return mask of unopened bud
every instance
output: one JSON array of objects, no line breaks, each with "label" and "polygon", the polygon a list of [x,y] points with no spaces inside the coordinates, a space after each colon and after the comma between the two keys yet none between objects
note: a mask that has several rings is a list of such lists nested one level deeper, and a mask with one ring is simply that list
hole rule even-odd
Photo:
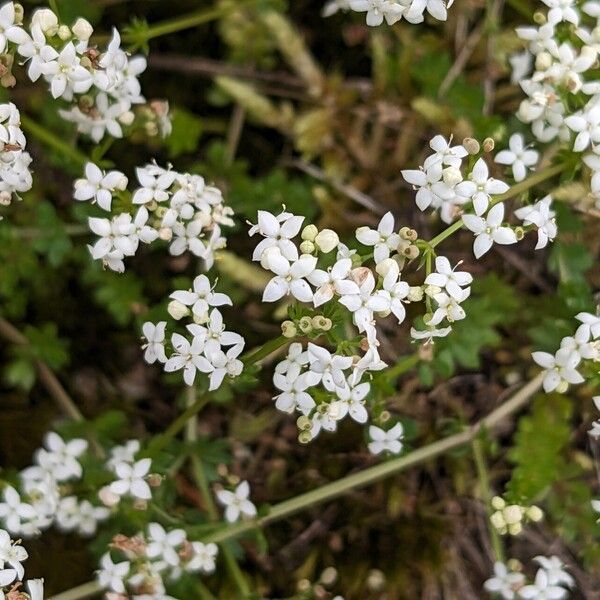
[{"label": "unopened bud", "polygon": [[455,167],[448,167],[443,170],[442,174],[443,180],[446,185],[450,187],[454,187],[463,180],[462,174],[459,168]]},{"label": "unopened bud", "polygon": [[313,328],[312,324],[312,320],[309,316],[304,316],[299,320],[298,325],[300,329],[303,333],[308,333],[313,330],[311,329]]},{"label": "unopened bud", "polygon": [[61,40],[65,41],[71,38],[71,32],[70,28],[66,25],[60,25],[58,29],[58,36]]},{"label": "unopened bud", "polygon": [[318,234],[318,228],[314,224],[310,224],[303,229],[301,233],[301,238],[304,240],[313,242]]},{"label": "unopened bud", "polygon": [[330,229],[325,229],[320,231],[315,238],[314,242],[321,252],[326,253],[330,252],[338,246],[339,242],[339,237],[337,233]]},{"label": "unopened bud", "polygon": [[379,592],[383,591],[386,583],[386,579],[385,575],[381,570],[377,569],[372,569],[367,576],[366,584],[368,589],[373,592]]},{"label": "unopened bud", "polygon": [[523,228],[523,227],[518,226],[514,228],[514,230],[515,234],[518,241],[522,240],[524,238],[525,232]]},{"label": "unopened bud", "polygon": [[159,230],[159,238],[164,241],[169,241],[172,239],[173,233],[172,229],[167,227],[164,227]]},{"label": "unopened bud", "polygon": [[501,510],[505,508],[506,504],[505,500],[501,497],[500,496],[496,496],[492,498],[491,503],[492,507],[496,510]]},{"label": "unopened bud", "polygon": [[323,331],[329,331],[332,326],[332,320],[322,315],[318,315],[312,318],[312,324],[315,329],[319,329]]},{"label": "unopened bud", "polygon": [[78,40],[85,41],[89,40],[93,32],[93,28],[91,24],[85,19],[80,17],[75,22],[72,27],[72,31]]},{"label": "unopened bud", "polygon": [[301,253],[306,254],[312,254],[315,252],[316,248],[315,244],[311,241],[305,240],[300,245],[300,249]]},{"label": "unopened bud", "polygon": [[424,292],[422,286],[411,286],[407,298],[411,302],[418,302],[422,300],[424,295]]},{"label": "unopened bud", "polygon": [[482,145],[483,149],[484,152],[488,153],[493,151],[495,147],[495,142],[493,138],[489,137],[488,137],[486,138],[485,138]]},{"label": "unopened bud", "polygon": [[164,476],[156,473],[151,473],[153,474],[148,475],[147,480],[149,486],[152,487],[159,487],[162,483],[164,479]]},{"label": "unopened bud", "polygon": [[298,428],[298,429],[306,431],[306,430],[310,430],[312,427],[312,421],[305,415],[303,415],[298,418],[296,423]]},{"label": "unopened bud", "polygon": [[552,55],[548,52],[541,52],[536,56],[535,65],[535,69],[541,71],[545,71],[551,67],[553,63],[553,59]]},{"label": "unopened bud", "polygon": [[7,206],[11,204],[12,196],[10,192],[6,191],[2,191],[1,193],[0,191],[0,205],[5,206]]},{"label": "unopened bud", "polygon": [[110,507],[116,506],[120,502],[120,497],[114,493],[110,490],[109,486],[105,486],[99,490],[98,495],[99,499],[105,506]]},{"label": "unopened bud", "polygon": [[418,237],[418,235],[416,231],[415,230],[408,227],[402,227],[399,232],[400,237],[405,240],[410,241],[416,241]]},{"label": "unopened bud", "polygon": [[508,526],[508,531],[511,535],[515,536],[521,533],[523,528],[521,523],[519,522],[520,523],[515,523]]},{"label": "unopened bud", "polygon": [[289,320],[285,320],[281,325],[282,335],[286,338],[291,339],[289,338],[294,338],[297,334],[297,329],[295,324]]},{"label": "unopened bud", "polygon": [[521,506],[515,505],[510,505],[504,509],[503,514],[505,520],[508,525],[519,523],[523,517],[523,510]]},{"label": "unopened bud", "polygon": [[332,586],[336,582],[338,575],[337,570],[333,567],[327,567],[322,573],[320,579],[321,583],[326,586]]},{"label": "unopened bud", "polygon": [[387,258],[377,264],[375,270],[380,276],[385,278],[391,270],[399,271],[399,267],[397,262],[392,258]]},{"label": "unopened bud", "polygon": [[533,15],[533,20],[536,24],[540,25],[544,25],[547,21],[546,15],[540,11],[536,11]]},{"label": "unopened bud", "polygon": [[58,30],[58,19],[55,13],[51,10],[47,8],[37,9],[33,14],[31,20],[31,25],[38,25],[47,36],[52,36],[56,34]]},{"label": "unopened bud", "polygon": [[15,24],[21,24],[23,20],[24,16],[24,7],[19,3],[14,3]]},{"label": "unopened bud", "polygon": [[168,305],[168,312],[174,320],[179,320],[186,316],[190,314],[189,308],[179,301],[173,299]]},{"label": "unopened bud", "polygon": [[539,507],[535,506],[530,506],[526,511],[526,515],[528,519],[534,522],[538,522],[542,520],[544,516],[543,511]]},{"label": "unopened bud", "polygon": [[462,145],[467,151],[470,155],[477,155],[480,151],[480,145],[477,140],[473,138],[468,137],[463,140]]},{"label": "unopened bud", "polygon": [[16,79],[13,75],[12,73],[7,73],[1,77],[0,80],[0,85],[5,88],[11,88],[15,86],[16,84]]},{"label": "unopened bud", "polygon": [[381,423],[386,423],[391,417],[391,415],[389,411],[385,410],[380,414],[379,419]]},{"label": "unopened bud", "polygon": [[494,512],[490,517],[490,521],[495,529],[500,530],[500,531],[506,528],[506,523],[503,514],[500,512]]},{"label": "unopened bud", "polygon": [[310,431],[309,430],[305,430],[305,431],[300,432],[298,436],[298,440],[300,444],[309,444],[312,439],[312,435]]},{"label": "unopened bud", "polygon": [[121,114],[118,118],[119,122],[120,122],[124,125],[128,126],[132,124],[133,123],[135,119],[135,115],[132,111],[128,110]]},{"label": "unopened bud", "polygon": [[403,250],[402,254],[408,258],[408,259],[412,260],[416,259],[419,255],[420,252],[418,247],[414,245],[410,245]]}]

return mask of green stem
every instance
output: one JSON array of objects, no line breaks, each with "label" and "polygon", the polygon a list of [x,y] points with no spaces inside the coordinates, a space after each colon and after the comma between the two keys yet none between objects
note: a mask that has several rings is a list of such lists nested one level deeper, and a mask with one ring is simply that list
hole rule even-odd
[{"label": "green stem", "polygon": [[334,499],[351,491],[371,484],[460,447],[470,444],[480,433],[483,429],[493,429],[503,420],[523,407],[541,387],[544,376],[542,372],[486,417],[464,431],[440,440],[416,450],[405,456],[393,459],[340,479],[275,505],[265,516],[224,528],[206,537],[204,541],[217,543],[237,537],[254,529],[259,528],[315,505]]},{"label": "green stem", "polygon": [[292,341],[292,339],[280,336],[269,341],[257,350],[253,352],[246,353],[241,359],[245,366],[252,365],[260,361],[283,346]]},{"label": "green stem", "polygon": [[103,590],[97,581],[91,581],[49,598],[48,600],[82,600],[97,595]]},{"label": "green stem", "polygon": [[491,505],[492,495],[490,481],[485,456],[482,440],[478,438],[473,440],[472,447],[474,460],[476,467],[478,476],[480,491],[482,495],[486,510],[488,525],[493,549],[496,561],[500,562],[504,562],[504,552],[500,536],[498,532],[491,522],[491,518],[493,510]]},{"label": "green stem", "polygon": [[201,600],[218,600],[210,591],[202,581],[198,578],[195,578],[195,584],[197,589]]},{"label": "green stem", "polygon": [[[194,478],[202,497],[211,521],[216,521],[220,518],[201,459],[194,451],[191,455],[192,471]],[[227,568],[231,576],[243,598],[249,596],[251,591],[245,577],[240,568],[228,543],[225,542],[221,544],[221,551]],[[188,442],[194,442],[197,438],[197,419],[195,414],[189,421],[186,433],[186,438]],[[188,407],[193,406],[196,401],[195,390],[194,386],[187,389],[187,401]]]},{"label": "green stem", "polygon": [[399,361],[392,367],[385,372],[385,377],[388,381],[392,382],[396,379],[401,375],[408,371],[418,364],[420,358],[418,353],[408,356]]},{"label": "green stem", "polygon": [[36,138],[44,144],[54,149],[61,155],[66,156],[78,165],[83,166],[89,161],[89,158],[75,147],[65,141],[59,136],[49,131],[26,115],[21,113],[20,119],[22,127],[27,133]]}]

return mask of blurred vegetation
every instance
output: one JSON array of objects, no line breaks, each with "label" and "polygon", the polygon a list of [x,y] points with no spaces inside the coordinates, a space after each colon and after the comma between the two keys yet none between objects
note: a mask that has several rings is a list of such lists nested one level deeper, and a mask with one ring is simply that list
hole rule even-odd
[{"label": "blurred vegetation", "polygon": [[[503,148],[509,132],[526,129],[513,117],[522,94],[509,80],[507,56],[519,47],[513,26],[530,21],[536,0],[464,0],[451,7],[449,22],[367,29],[361,15],[341,14],[323,21],[319,0],[220,0],[214,3],[196,1],[60,0],[57,4],[64,20],[85,15],[105,37],[117,25],[132,45],[150,51],[148,71],[141,77],[146,98],[168,98],[173,114],[173,135],[164,141],[142,135],[110,145],[103,160],[128,174],[152,158],[201,175],[220,186],[240,219],[228,248],[216,265],[221,290],[230,294],[237,309],[225,312],[231,329],[244,333],[250,348],[279,333],[278,314],[260,302],[260,277],[248,261],[252,246],[243,223],[259,209],[277,210],[282,204],[349,239],[358,225],[373,225],[386,209],[427,240],[440,230],[440,222],[417,209],[399,170],[417,167],[433,134],[493,138]],[[165,315],[167,294],[192,280],[196,266],[190,257],[169,257],[165,247],[153,247],[130,261],[125,276],[105,271],[88,256],[85,220],[92,208],[74,204],[70,193],[81,166],[29,134],[36,183],[23,201],[4,210],[0,230],[0,313],[27,337],[28,346],[1,345],[0,467],[24,468],[45,431],[63,418],[36,378],[35,362],[40,359],[55,371],[95,430],[116,439],[155,434],[178,415],[182,403],[180,383],[145,365],[138,347],[141,322]],[[298,516],[241,541],[246,557],[242,564],[261,597],[292,597],[302,579],[317,583],[325,567],[336,567],[340,578],[330,591],[350,599],[479,599],[493,559],[471,453],[462,451]],[[579,212],[573,203],[578,197],[564,180],[559,220],[560,239],[549,250],[534,253],[532,240],[494,252],[475,265],[467,232],[449,240],[443,250],[453,263],[464,259],[477,282],[465,307],[468,317],[437,348],[434,356],[385,392],[387,409],[402,419],[414,448],[481,417],[496,405],[505,388],[532,376],[531,349],[554,350],[573,327],[575,313],[594,308],[593,290],[600,288],[598,221]],[[598,482],[585,431],[593,416],[588,385],[562,397],[539,396],[517,423],[507,423],[498,442],[485,442],[494,491],[520,502],[542,505],[548,518],[508,542],[508,553],[527,563],[537,554],[556,553],[570,565],[585,599],[600,587],[598,533],[590,503]],[[336,436],[322,435],[307,447],[298,445],[295,422],[273,409],[268,370],[224,389],[200,418],[201,440],[197,449],[213,481],[221,464],[250,481],[257,505],[273,503],[371,464],[359,427],[346,422]],[[51,594],[88,580],[109,534],[89,542],[50,532],[29,545],[28,577],[44,576]],[[90,157],[98,150],[61,121],[43,86],[33,86],[17,73],[18,85],[7,93],[25,114]],[[193,12],[215,8],[218,16],[203,25],[144,41],[148,26]],[[390,364],[410,353],[408,321],[401,327],[387,325],[382,355]],[[179,510],[193,520],[199,515],[189,474],[183,472],[165,485],[162,493],[182,496]],[[217,575],[208,582],[224,598],[235,597],[230,585]],[[194,598],[192,591],[181,590],[180,598]],[[40,3],[23,2],[27,11]]]}]

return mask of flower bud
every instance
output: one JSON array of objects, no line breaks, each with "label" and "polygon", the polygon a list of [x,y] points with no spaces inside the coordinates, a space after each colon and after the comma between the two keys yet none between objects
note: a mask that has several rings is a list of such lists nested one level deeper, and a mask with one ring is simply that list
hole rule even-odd
[{"label": "flower bud", "polygon": [[58,36],[61,40],[65,41],[69,39],[71,36],[71,32],[70,28],[66,25],[61,25],[58,29]]},{"label": "flower bud", "polygon": [[313,330],[312,321],[312,320],[309,316],[304,316],[299,320],[298,325],[301,331],[306,334]]},{"label": "flower bud", "polygon": [[322,315],[317,315],[312,318],[312,324],[315,329],[326,331],[330,330],[332,326],[332,320]]},{"label": "flower bud", "polygon": [[511,535],[515,536],[521,533],[523,528],[522,529],[522,525],[519,521],[519,523],[515,523],[508,526],[508,531]]},{"label": "flower bud", "polygon": [[326,586],[332,586],[336,582],[338,575],[337,570],[333,567],[328,567],[323,570],[320,579],[321,583]]},{"label": "flower bud", "polygon": [[541,52],[536,56],[535,66],[536,70],[541,71],[545,71],[551,67],[553,63],[553,59],[552,55],[548,52]]},{"label": "flower bud", "polygon": [[568,382],[562,380],[556,389],[556,392],[562,394],[566,393],[568,389]]},{"label": "flower bud", "polygon": [[324,229],[317,234],[314,241],[319,250],[324,253],[328,253],[337,247],[339,243],[339,237],[337,233],[330,229]]},{"label": "flower bud", "polygon": [[495,142],[493,138],[489,137],[488,137],[486,138],[485,138],[482,145],[483,149],[484,152],[488,153],[493,151],[495,147]]},{"label": "flower bud", "polygon": [[282,335],[286,338],[291,339],[289,338],[294,338],[297,334],[297,329],[295,324],[289,320],[285,320],[281,325]]},{"label": "flower bud", "polygon": [[310,431],[309,430],[305,430],[305,431],[300,432],[298,436],[298,440],[300,444],[309,444],[312,439],[312,435]]},{"label": "flower bud", "polygon": [[72,31],[78,40],[85,41],[89,40],[93,32],[93,28],[91,24],[85,19],[80,17],[76,21],[72,27]]},{"label": "flower bud", "polygon": [[379,592],[383,591],[386,584],[386,579],[385,575],[381,570],[377,569],[373,569],[368,573],[366,581],[367,587],[370,591],[375,592]]},{"label": "flower bud", "polygon": [[303,415],[298,418],[296,423],[298,428],[298,429],[306,431],[306,430],[310,430],[312,427],[312,421],[305,415]]},{"label": "flower bud", "polygon": [[14,3],[15,24],[22,24],[22,23],[24,16],[24,7],[19,3]]},{"label": "flower bud", "polygon": [[418,302],[422,300],[424,295],[424,289],[420,286],[411,286],[407,298],[411,302]]},{"label": "flower bud", "polygon": [[404,249],[402,254],[408,258],[408,259],[412,260],[416,259],[419,255],[420,252],[418,247],[414,245],[411,245]]},{"label": "flower bud", "polygon": [[517,505],[509,505],[503,510],[503,514],[506,524],[510,525],[518,523],[522,520],[523,514],[523,508]]},{"label": "flower bud", "polygon": [[301,238],[306,241],[314,241],[318,233],[318,228],[314,224],[310,224],[303,229],[301,233]]},{"label": "flower bud", "polygon": [[500,512],[494,512],[490,517],[490,521],[494,528],[500,531],[506,528],[506,523],[503,514]]},{"label": "flower bud", "polygon": [[2,191],[1,193],[0,191],[0,205],[5,206],[7,206],[11,204],[12,196],[10,192],[6,191]]},{"label": "flower bud", "polygon": [[14,77],[12,73],[7,73],[1,77],[0,80],[0,85],[5,88],[11,88],[15,86],[16,84],[16,78]]},{"label": "flower bud", "polygon": [[547,21],[546,15],[540,11],[536,11],[533,15],[533,20],[536,24],[540,25],[544,25]]},{"label": "flower bud", "polygon": [[149,486],[155,488],[160,486],[165,478],[164,476],[157,473],[152,473],[148,475],[147,480]]},{"label": "flower bud", "polygon": [[99,490],[98,495],[99,499],[105,506],[110,507],[116,506],[120,502],[120,497],[116,494],[112,492],[108,486],[105,486]]},{"label": "flower bud", "polygon": [[408,227],[402,227],[399,232],[400,237],[405,240],[410,241],[416,241],[418,237],[418,235],[416,231],[415,230]]},{"label": "flower bud", "polygon": [[55,13],[51,10],[47,8],[34,10],[31,20],[31,25],[36,25],[40,27],[42,31],[48,36],[52,36],[56,34],[58,30],[58,19]]},{"label": "flower bud", "polygon": [[443,170],[442,174],[443,180],[446,185],[450,187],[454,187],[463,180],[462,174],[459,168],[455,167],[448,167]]},{"label": "flower bud", "polygon": [[173,299],[168,306],[168,312],[174,320],[179,320],[186,316],[190,314],[189,308],[179,301]]},{"label": "flower bud", "polygon": [[316,248],[315,244],[311,241],[305,240],[300,245],[300,251],[304,254],[312,254],[315,252]]},{"label": "flower bud", "polygon": [[167,227],[162,227],[164,228],[159,229],[159,238],[164,241],[169,241],[172,239],[173,233],[172,229]]},{"label": "flower bud", "polygon": [[538,522],[542,520],[544,516],[543,511],[538,507],[534,505],[530,507],[526,510],[526,515],[528,519],[534,522]]},{"label": "flower bud", "polygon": [[501,510],[505,508],[506,504],[505,500],[501,497],[500,496],[496,496],[492,498],[491,502],[491,506],[496,510]]},{"label": "flower bud", "polygon": [[480,145],[477,140],[473,138],[468,137],[463,140],[462,145],[467,151],[470,155],[477,155],[480,151]]},{"label": "flower bud", "polygon": [[118,119],[122,124],[127,126],[131,125],[134,121],[135,119],[135,115],[132,111],[128,110],[121,114],[118,118]]},{"label": "flower bud", "polygon": [[380,414],[379,419],[379,421],[382,423],[386,423],[391,417],[391,415],[389,411],[385,410]]},{"label": "flower bud", "polygon": [[520,241],[524,238],[525,232],[525,231],[523,228],[523,227],[518,226],[514,228],[514,230],[517,240]]},{"label": "flower bud", "polygon": [[260,263],[263,268],[270,271],[269,262],[269,257],[275,253],[280,255],[282,253],[278,247],[272,247],[266,249],[262,254],[260,259]]},{"label": "flower bud", "polygon": [[397,262],[392,258],[387,258],[382,261],[376,265],[376,271],[380,276],[385,278],[391,270],[399,271],[399,267]]}]

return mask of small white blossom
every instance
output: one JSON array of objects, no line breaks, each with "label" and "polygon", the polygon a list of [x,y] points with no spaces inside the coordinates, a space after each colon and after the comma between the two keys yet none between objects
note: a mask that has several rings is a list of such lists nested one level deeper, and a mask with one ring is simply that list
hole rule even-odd
[{"label": "small white blossom", "polygon": [[255,517],[257,513],[256,508],[253,503],[249,500],[250,488],[247,481],[242,481],[234,491],[222,490],[217,491],[217,498],[221,504],[225,507],[225,519],[231,523],[238,521],[241,516],[251,518]]}]

